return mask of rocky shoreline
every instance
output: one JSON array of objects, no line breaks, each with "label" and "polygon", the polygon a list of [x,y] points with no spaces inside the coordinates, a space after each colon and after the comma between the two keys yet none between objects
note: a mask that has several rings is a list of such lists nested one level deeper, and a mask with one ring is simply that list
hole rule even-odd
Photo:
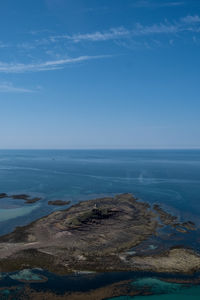
[{"label": "rocky shoreline", "polygon": [[108,197],[81,202],[65,210],[54,212],[26,226],[16,228],[13,232],[4,236],[0,237],[0,272],[8,272],[30,268],[42,268],[58,274],[67,274],[76,271],[92,271],[99,272],[122,271],[149,271],[161,273],[191,274],[200,270],[200,255],[193,250],[182,247],[178,247],[179,241],[176,246],[165,251],[157,249],[157,253],[153,254],[149,251],[145,252],[145,255],[131,254],[130,250],[152,237],[161,235],[160,229],[166,226],[170,227],[172,231],[178,228],[184,229],[178,234],[189,234],[195,230],[195,224],[190,221],[182,223],[175,217],[166,212],[161,207],[154,205],[152,209],[149,204],[138,200],[130,194],[123,194],[112,197]]}]

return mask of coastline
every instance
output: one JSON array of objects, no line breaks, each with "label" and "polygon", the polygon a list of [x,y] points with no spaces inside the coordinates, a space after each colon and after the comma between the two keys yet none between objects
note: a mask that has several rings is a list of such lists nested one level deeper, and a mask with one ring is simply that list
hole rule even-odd
[{"label": "coastline", "polygon": [[54,212],[47,216],[39,219],[26,226],[16,228],[12,233],[0,237],[0,272],[9,272],[21,270],[27,268],[42,268],[61,275],[68,274],[78,271],[111,272],[122,271],[147,271],[161,273],[192,274],[200,270],[200,257],[198,253],[193,250],[179,245],[179,240],[177,240],[177,245],[166,250],[156,249],[156,253],[152,253],[151,249],[144,254],[130,254],[129,250],[145,242],[152,236],[163,235],[158,231],[169,225],[174,235],[174,230],[185,227],[179,235],[189,234],[197,229],[192,221],[182,223],[178,222],[178,219],[157,206],[150,207],[149,204],[140,201],[130,194],[121,194],[114,197],[108,197],[85,201],[70,207],[65,210]]}]

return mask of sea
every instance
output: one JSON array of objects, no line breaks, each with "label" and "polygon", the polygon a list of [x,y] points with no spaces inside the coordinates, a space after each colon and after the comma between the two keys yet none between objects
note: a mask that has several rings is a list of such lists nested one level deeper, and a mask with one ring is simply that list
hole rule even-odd
[{"label": "sea", "polygon": [[[24,201],[10,198],[0,199],[0,235],[8,234],[18,226],[25,225],[58,209],[65,209],[69,206],[85,200],[124,193],[131,193],[141,200],[151,204],[156,203],[178,216],[180,220],[191,220],[195,222],[197,227],[200,228],[200,150],[0,150],[0,193],[5,193],[9,195],[20,194],[27,194],[34,197],[41,197],[42,200],[32,204],[25,204]],[[148,286],[153,295],[132,297],[126,296],[114,298],[118,300],[130,299],[147,300],[200,299],[200,286],[196,285],[185,286],[180,284],[163,282],[154,274],[146,274],[116,273],[89,275],[85,274],[72,275],[73,279],[69,277],[59,277],[44,270],[45,275],[49,280],[44,283],[31,283],[36,288],[55,291],[62,294],[73,287],[73,291],[83,291],[101,287],[120,280],[133,279],[133,283],[142,288]],[[25,270],[24,272],[11,274],[0,273],[0,298],[10,294],[9,287],[18,285],[22,287],[22,281],[18,280],[20,276],[36,277],[40,275],[42,271],[37,271]],[[48,206],[48,200],[70,200],[72,204],[62,207]],[[195,241],[191,246],[200,252],[200,241]]]}]

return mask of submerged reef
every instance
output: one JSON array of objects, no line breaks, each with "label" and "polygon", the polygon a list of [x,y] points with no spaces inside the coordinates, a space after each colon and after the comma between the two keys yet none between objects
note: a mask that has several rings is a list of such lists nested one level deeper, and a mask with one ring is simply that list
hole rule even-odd
[{"label": "submerged reef", "polygon": [[[123,194],[112,197],[108,197],[81,202],[67,209],[54,212],[49,215],[37,220],[26,226],[18,227],[11,233],[0,237],[0,272],[8,272],[39,267],[60,274],[65,274],[77,271],[97,271],[101,272],[120,271],[149,271],[166,273],[189,274],[200,270],[200,256],[194,250],[185,248],[179,246],[179,238],[175,247],[163,250],[162,245],[154,247],[150,244],[145,254],[138,254],[133,251],[134,247],[138,247],[153,237],[162,237],[162,227],[168,226],[172,232],[167,235],[169,241],[173,233],[178,228],[185,229],[177,234],[184,235],[185,231],[189,234],[195,230],[195,224],[190,221],[182,223],[175,217],[164,211],[160,206],[156,205],[152,208],[149,204],[138,200],[132,194]],[[156,248],[155,253],[151,252]],[[177,238],[173,238],[175,242]]]}]

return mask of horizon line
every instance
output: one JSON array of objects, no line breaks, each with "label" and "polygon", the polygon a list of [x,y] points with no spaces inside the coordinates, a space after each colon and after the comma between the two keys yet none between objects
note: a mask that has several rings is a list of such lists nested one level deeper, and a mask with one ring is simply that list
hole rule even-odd
[{"label": "horizon line", "polygon": [[73,150],[75,151],[80,150],[84,151],[82,150],[200,150],[200,147],[182,147],[184,148],[178,147],[164,147],[158,148],[160,147],[156,147],[142,148],[144,147],[138,148],[100,148],[96,148],[90,147],[92,148],[0,148],[0,151],[9,150],[7,151],[18,150],[30,151],[33,150],[37,151],[45,150],[43,151],[52,150],[63,151]]}]

